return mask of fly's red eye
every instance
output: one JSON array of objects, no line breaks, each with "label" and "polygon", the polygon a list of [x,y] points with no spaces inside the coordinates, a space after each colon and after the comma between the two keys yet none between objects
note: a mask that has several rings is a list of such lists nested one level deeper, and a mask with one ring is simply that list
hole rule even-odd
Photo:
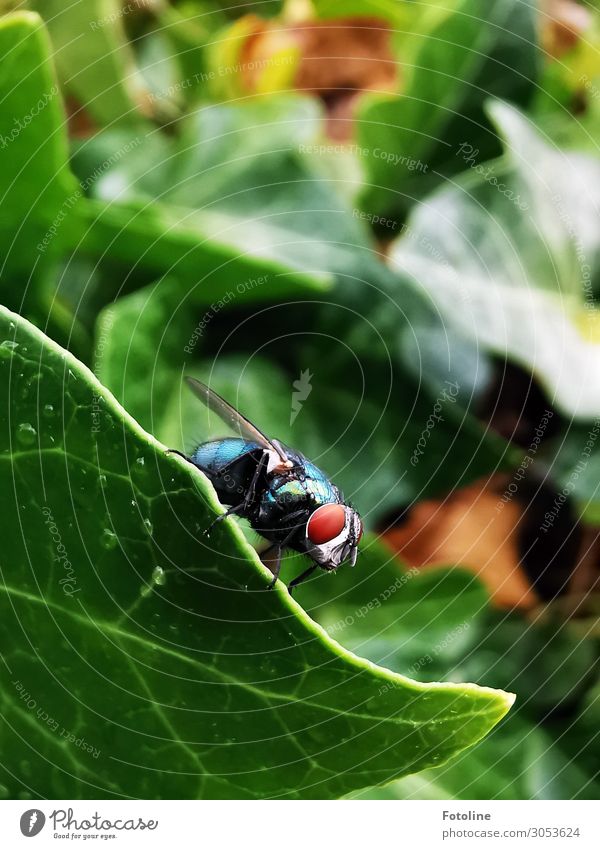
[{"label": "fly's red eye", "polygon": [[318,508],[310,517],[307,526],[307,537],[315,546],[329,542],[339,535],[344,528],[346,519],[345,508],[339,504],[327,504]]}]

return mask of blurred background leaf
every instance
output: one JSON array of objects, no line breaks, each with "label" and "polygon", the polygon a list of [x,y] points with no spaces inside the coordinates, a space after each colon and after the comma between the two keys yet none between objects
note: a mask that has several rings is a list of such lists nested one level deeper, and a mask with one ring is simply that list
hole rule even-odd
[{"label": "blurred background leaf", "polygon": [[499,162],[482,164],[468,143],[463,156],[473,170],[451,186],[444,187],[419,207],[409,219],[407,232],[393,249],[392,259],[395,265],[423,286],[450,323],[482,346],[501,356],[507,356],[538,375],[550,401],[568,416],[591,419],[600,412],[600,354],[598,313],[594,302],[599,242],[595,213],[600,204],[600,163],[586,156],[558,152],[544,143],[523,115],[505,104],[494,102],[488,108],[506,140],[507,157]]},{"label": "blurred background leaf", "polygon": [[31,273],[37,272],[64,248],[68,228],[61,228],[62,220],[77,201],[76,182],[67,167],[68,150],[61,99],[54,70],[48,56],[51,44],[38,16],[25,12],[0,20],[0,45],[3,59],[0,68],[0,89],[2,96],[2,109],[0,113],[0,145],[4,166],[0,171],[1,213],[0,222],[0,238],[4,247],[1,271],[2,290],[17,303],[24,294],[23,288],[18,288],[18,278],[26,282]]},{"label": "blurred background leaf", "polygon": [[359,117],[358,141],[365,149],[366,184],[360,201],[368,211],[393,215],[404,211],[440,181],[461,171],[464,167],[457,154],[458,145],[466,142],[479,149],[483,161],[498,152],[498,140],[483,111],[484,100],[492,95],[524,104],[530,99],[536,81],[539,59],[536,41],[534,6],[519,0],[499,0],[491,7],[483,0],[461,0],[450,6],[443,4],[416,19],[417,26],[411,30],[412,51],[405,65],[399,53],[405,76],[401,95],[362,101]]}]

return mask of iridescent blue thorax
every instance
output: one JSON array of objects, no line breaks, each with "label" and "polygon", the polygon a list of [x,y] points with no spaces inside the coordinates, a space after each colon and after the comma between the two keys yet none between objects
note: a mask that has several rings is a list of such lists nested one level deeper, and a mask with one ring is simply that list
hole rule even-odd
[{"label": "iridescent blue thorax", "polygon": [[338,488],[333,485],[325,473],[301,454],[286,446],[283,446],[288,457],[296,466],[292,472],[287,474],[275,475],[271,479],[267,497],[270,501],[284,501],[288,502],[309,500],[314,507],[324,504],[341,502],[342,498]]}]

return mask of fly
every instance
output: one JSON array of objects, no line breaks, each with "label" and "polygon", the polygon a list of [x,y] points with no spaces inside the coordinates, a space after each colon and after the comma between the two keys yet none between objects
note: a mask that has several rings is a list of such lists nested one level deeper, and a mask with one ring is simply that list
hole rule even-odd
[{"label": "fly", "polygon": [[180,454],[204,473],[211,481],[222,504],[229,508],[205,530],[207,535],[216,523],[233,514],[248,519],[255,531],[272,543],[267,551],[275,550],[276,554],[273,570],[274,576],[269,588],[274,586],[280,574],[282,550],[288,548],[308,556],[313,563],[288,585],[290,593],[318,568],[333,572],[346,562],[354,567],[357,557],[358,543],[362,535],[362,522],[357,512],[344,502],[343,495],[324,473],[303,455],[274,439],[269,439],[253,424],[226,401],[198,380],[188,377],[186,383],[204,404],[240,436],[205,441],[197,446],[190,456]]}]

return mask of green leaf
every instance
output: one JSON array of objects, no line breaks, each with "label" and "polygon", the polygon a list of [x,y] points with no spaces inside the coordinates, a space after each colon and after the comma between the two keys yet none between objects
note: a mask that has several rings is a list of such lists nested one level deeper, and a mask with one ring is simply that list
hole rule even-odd
[{"label": "green leaf", "polygon": [[119,401],[141,425],[151,432],[160,434],[159,424],[163,417],[170,415],[170,406],[164,402],[172,393],[174,377],[185,360],[184,341],[188,339],[193,329],[194,319],[185,303],[181,309],[180,288],[174,278],[162,280],[149,287],[145,287],[119,299],[116,303],[103,310],[97,323],[95,361],[95,372],[100,381],[111,390]]},{"label": "green leaf", "polygon": [[384,545],[369,537],[362,548],[357,571],[341,572],[333,583],[314,579],[305,589],[298,589],[298,597],[311,615],[320,623],[332,638],[373,661],[420,680],[431,680],[441,668],[447,676],[453,665],[472,644],[472,627],[480,620],[488,605],[488,596],[482,585],[471,573],[459,568],[405,569]]},{"label": "green leaf", "polygon": [[80,193],[67,165],[68,154],[64,124],[65,118],[53,67],[49,58],[50,46],[47,34],[38,16],[29,12],[19,12],[0,19],[0,97],[2,104],[0,112],[0,241],[2,245],[2,261],[0,272],[4,291],[3,301],[18,304],[23,296],[16,274],[28,277],[33,269],[46,264],[64,244],[69,226],[67,218]]},{"label": "green leaf", "polygon": [[587,772],[588,763],[572,763],[572,751],[580,751],[590,740],[594,714],[577,725],[578,743],[569,749],[562,743],[562,728],[556,736],[547,718],[553,713],[569,715],[593,677],[596,653],[591,640],[582,640],[559,621],[534,625],[522,618],[490,611],[487,594],[475,576],[458,568],[404,569],[385,547],[368,537],[354,572],[340,572],[334,582],[318,578],[299,588],[296,596],[331,636],[350,649],[399,672],[428,681],[437,676],[459,681],[464,674],[474,681],[515,689],[519,697],[519,714],[511,713],[486,739],[441,768],[405,779],[388,787],[361,793],[359,798],[451,798],[466,799],[595,798],[598,789]]},{"label": "green leaf", "polygon": [[600,525],[600,417],[592,423],[584,424],[572,423],[567,425],[553,446],[552,462],[550,470],[552,478],[556,483],[557,492],[553,503],[545,515],[541,529],[544,534],[551,528],[567,499],[572,499],[584,522],[593,525]]},{"label": "green leaf", "polygon": [[484,0],[460,0],[449,7],[437,8],[421,18],[423,28],[411,32],[412,52],[406,62],[406,79],[401,96],[374,96],[363,101],[358,116],[358,140],[366,173],[362,205],[375,214],[401,212],[444,178],[461,171],[465,165],[456,151],[461,143],[468,141],[484,160],[498,151],[497,142],[487,123],[483,110],[484,99],[490,96],[508,98],[518,103],[527,102],[533,88],[538,60],[536,42],[536,13],[532,5],[515,0],[498,0],[492,6]]},{"label": "green leaf", "polygon": [[201,533],[220,508],[206,479],[141,430],[85,367],[20,317],[2,308],[0,314],[1,507],[4,519],[0,623],[2,712],[0,778],[12,797],[23,791],[52,798],[110,797],[175,798],[330,798],[437,764],[481,738],[505,714],[513,700],[508,694],[470,685],[421,685],[345,652],[308,618],[282,585],[268,593],[269,576],[230,519],[217,527],[208,541]]},{"label": "green leaf", "polygon": [[314,137],[320,126],[320,111],[308,98],[286,96],[268,99],[241,106],[220,105],[202,106],[185,120],[178,140],[167,139],[156,131],[129,137],[126,142],[123,134],[101,136],[80,147],[74,160],[75,171],[93,173],[94,150],[100,175],[89,184],[93,201],[81,207],[88,230],[81,249],[100,256],[108,249],[112,256],[159,274],[174,274],[196,284],[212,275],[220,275],[222,289],[261,269],[280,275],[279,283],[323,289],[339,269],[355,269],[355,248],[372,248],[366,230],[324,182],[308,171],[298,149],[302,143]]},{"label": "green leaf", "polygon": [[382,789],[375,789],[358,794],[359,798],[414,799],[457,799],[462,800],[519,799],[523,800],[540,799],[596,799],[600,788],[582,766],[579,758],[573,760],[573,753],[583,751],[578,748],[565,753],[554,738],[534,723],[512,716],[495,728],[486,740],[454,759],[446,766],[403,779]]},{"label": "green leaf", "polygon": [[410,218],[405,235],[396,242],[391,254],[394,267],[411,276],[430,298],[452,329],[490,352],[510,358],[536,374],[549,396],[549,401],[570,416],[589,418],[600,413],[600,315],[594,304],[592,282],[598,270],[600,243],[596,223],[600,197],[600,165],[589,157],[556,151],[544,143],[524,114],[506,104],[494,101],[488,109],[506,141],[506,156],[502,161],[482,164],[476,158],[469,163],[473,171],[430,197]]},{"label": "green leaf", "polygon": [[[142,78],[136,67],[132,51],[124,30],[124,18],[119,0],[31,0],[32,5],[44,18],[51,36],[54,49],[54,56],[63,86],[102,126],[122,121],[130,123],[138,120],[141,112],[148,113],[147,92]],[[134,8],[124,5],[126,15]]]},{"label": "green leaf", "polygon": [[[415,14],[411,3],[404,0],[345,0],[343,8],[343,13],[337,0],[312,0],[312,6],[317,17],[324,19],[339,18],[342,13],[344,17],[356,16],[375,17],[391,22],[396,26],[405,26],[411,22]],[[419,10],[422,15],[423,10]]]}]

